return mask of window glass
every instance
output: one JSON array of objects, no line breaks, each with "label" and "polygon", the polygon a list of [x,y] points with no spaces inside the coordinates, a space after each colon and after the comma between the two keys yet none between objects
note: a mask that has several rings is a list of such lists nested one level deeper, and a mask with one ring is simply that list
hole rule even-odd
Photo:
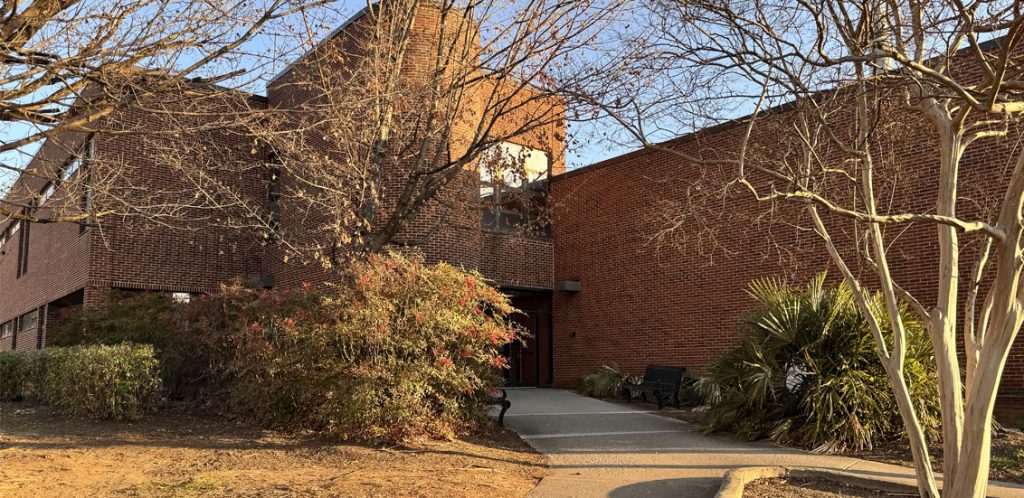
[{"label": "window glass", "polygon": [[62,171],[60,177],[61,182],[65,182],[69,180],[78,170],[81,164],[81,159],[76,155],[67,165]]},{"label": "window glass", "polygon": [[8,226],[0,235],[0,247],[3,247],[7,243],[13,240],[20,226],[20,222],[12,222]]},{"label": "window glass", "polygon": [[38,311],[32,311],[21,316],[20,327],[21,331],[25,331],[30,330],[36,328],[38,319]]},{"label": "window glass", "polygon": [[40,198],[38,204],[42,204],[48,200],[52,195],[54,191],[54,186],[52,182],[51,183],[47,183],[40,193]]},{"label": "window glass", "polygon": [[13,332],[13,328],[14,322],[11,320],[0,325],[0,339],[6,338],[11,336]]},{"label": "window glass", "polygon": [[542,218],[541,213],[546,206],[547,179],[549,170],[549,158],[546,152],[516,144],[506,142],[502,142],[480,155],[480,194],[482,210],[481,224],[485,229],[505,232],[523,228],[546,231],[536,222]]},{"label": "window glass", "polygon": [[482,189],[481,195],[488,195],[494,191],[489,186],[496,182],[512,187],[521,187],[525,185],[547,177],[549,164],[547,153],[539,150],[507,142],[502,142],[481,154],[480,161],[481,185],[488,184],[486,190]]}]

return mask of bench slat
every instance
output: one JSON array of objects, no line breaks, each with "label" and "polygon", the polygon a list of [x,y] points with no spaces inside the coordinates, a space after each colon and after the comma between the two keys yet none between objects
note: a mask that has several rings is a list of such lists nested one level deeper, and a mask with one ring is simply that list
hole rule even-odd
[{"label": "bench slat", "polygon": [[640,383],[627,382],[622,386],[628,402],[632,401],[632,392],[640,392],[646,401],[646,393],[651,393],[655,396],[659,410],[663,407],[663,398],[668,397],[672,399],[676,408],[680,408],[680,398],[679,394],[682,384],[682,379],[686,369],[682,367],[655,365],[647,365],[643,379]]}]

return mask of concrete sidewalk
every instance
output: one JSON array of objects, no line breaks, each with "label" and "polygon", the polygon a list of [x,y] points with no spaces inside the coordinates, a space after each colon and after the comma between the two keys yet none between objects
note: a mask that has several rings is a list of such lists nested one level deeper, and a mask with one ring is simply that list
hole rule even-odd
[{"label": "concrete sidewalk", "polygon": [[[710,498],[714,496],[726,471],[736,467],[769,465],[819,467],[913,483],[911,469],[846,457],[821,455],[759,443],[744,443],[722,436],[705,436],[693,425],[652,413],[657,408],[651,404],[615,404],[581,396],[569,391],[550,389],[513,389],[508,391],[512,406],[506,415],[505,423],[550,460],[551,471],[530,495],[540,497],[662,497]],[[989,495],[997,498],[1024,497],[1024,486],[990,486]]]}]

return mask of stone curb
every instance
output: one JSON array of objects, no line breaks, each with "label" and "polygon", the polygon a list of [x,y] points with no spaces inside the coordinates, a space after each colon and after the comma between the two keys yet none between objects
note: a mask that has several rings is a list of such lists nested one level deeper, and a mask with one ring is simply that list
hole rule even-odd
[{"label": "stone curb", "polygon": [[879,479],[875,479],[844,472],[826,469],[802,467],[748,467],[733,469],[727,473],[715,498],[742,498],[745,486],[749,482],[760,479],[785,477],[810,478],[830,480],[853,486],[893,493],[916,495],[918,491],[916,486]]}]

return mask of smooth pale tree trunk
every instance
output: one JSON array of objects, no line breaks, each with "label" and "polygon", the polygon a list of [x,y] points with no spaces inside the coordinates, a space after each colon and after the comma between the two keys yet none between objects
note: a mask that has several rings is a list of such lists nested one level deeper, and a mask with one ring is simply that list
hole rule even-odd
[{"label": "smooth pale tree trunk", "polygon": [[991,443],[991,422],[1001,373],[1008,355],[1010,343],[1005,344],[993,344],[982,351],[977,371],[972,381],[967,387],[970,394],[965,413],[963,445],[960,461],[960,467],[956,480],[947,484],[948,498],[982,498],[986,496],[990,465]]},{"label": "smooth pale tree trunk", "polygon": [[[919,493],[922,498],[939,498],[940,496],[930,462],[926,437],[921,426],[902,372],[903,358],[887,352],[879,324],[869,306],[867,296],[836,247],[815,207],[810,207],[808,211],[814,222],[815,230],[825,243],[832,260],[839,268],[845,279],[851,284],[858,308],[868,322],[876,342],[876,351],[889,379],[907,433],[913,460]],[[888,278],[888,273],[886,267],[880,266],[880,278]],[[876,247],[880,255],[884,255],[884,248]],[[896,333],[906,333],[902,329],[902,324],[897,322],[901,329]],[[882,239],[874,239],[877,243]]]},{"label": "smooth pale tree trunk", "polygon": [[[927,449],[927,442],[926,437],[920,425],[908,390],[902,373],[894,371],[887,364],[886,369],[905,425],[911,449],[919,493],[922,498],[940,498]],[[887,363],[883,358],[883,364]]]},{"label": "smooth pale tree trunk", "polygon": [[[942,420],[943,448],[943,477],[945,482],[956,482],[959,469],[959,459],[963,434],[963,389],[956,345],[956,336],[959,280],[959,244],[958,235],[954,227],[939,224],[937,228],[939,248],[939,275],[937,301],[931,317],[926,323],[933,348],[937,368]],[[958,130],[954,130],[950,119],[943,111],[943,116],[934,116],[933,121],[938,129],[940,140],[940,172],[936,210],[937,214],[952,217],[956,217],[956,203],[958,170],[964,149],[962,137]],[[939,111],[934,104],[930,110]]]},{"label": "smooth pale tree trunk", "polygon": [[996,243],[997,267],[994,282],[987,298],[978,336],[971,344],[978,343],[977,350],[967,352],[978,355],[977,363],[969,374],[966,393],[965,425],[957,479],[951,485],[951,498],[983,498],[986,493],[991,454],[991,421],[1002,373],[1011,347],[1022,325],[1022,303],[1019,293],[1024,256],[1021,245],[1024,199],[1024,153],[1017,157],[1016,165],[1004,198],[997,226],[1004,231],[1003,240]]}]

